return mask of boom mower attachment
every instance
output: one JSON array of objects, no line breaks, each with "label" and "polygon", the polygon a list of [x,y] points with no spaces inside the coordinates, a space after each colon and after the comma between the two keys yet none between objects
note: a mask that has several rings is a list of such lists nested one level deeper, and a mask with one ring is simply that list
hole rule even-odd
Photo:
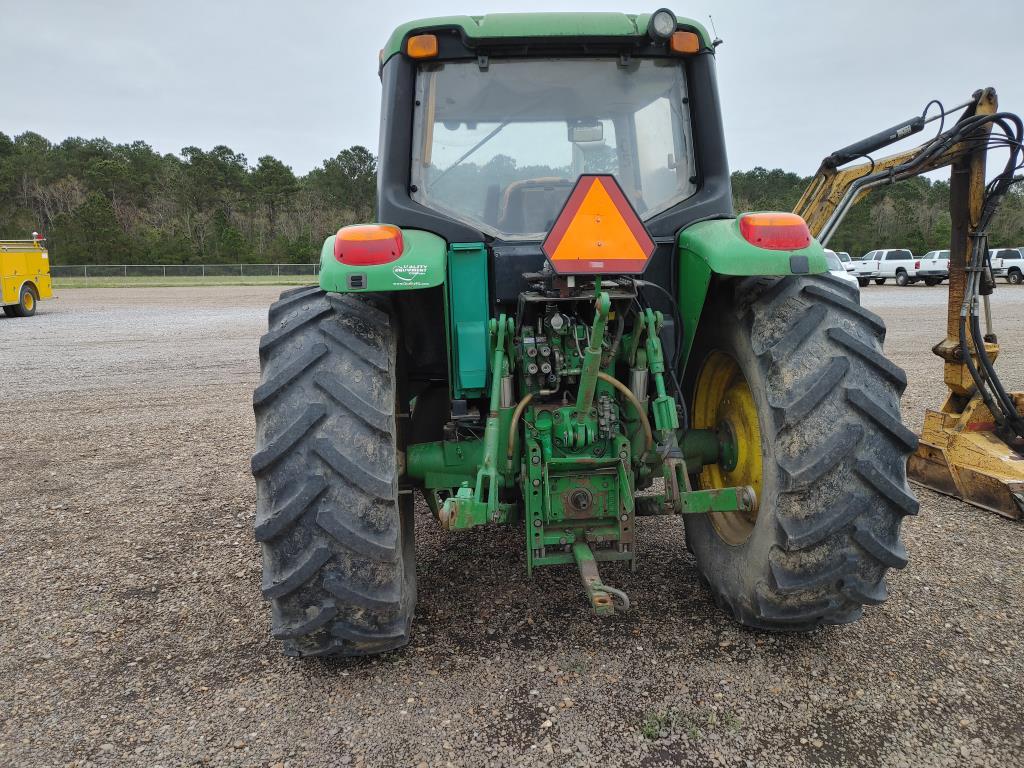
[{"label": "boom mower attachment", "polygon": [[[849,208],[872,189],[951,165],[950,211],[952,220],[946,336],[932,351],[944,360],[944,379],[950,393],[940,410],[927,410],[919,446],[908,462],[908,474],[921,484],[1013,519],[1024,519],[1024,393],[1006,393],[992,365],[999,351],[991,323],[989,296],[994,288],[987,253],[987,226],[1014,177],[1023,150],[1024,126],[1017,115],[998,112],[996,92],[990,87],[976,92],[955,124],[915,149],[875,160],[866,154],[920,131],[926,123],[924,114],[827,156],[794,210],[805,218],[812,232],[824,246],[835,232]],[[986,157],[989,149],[1007,147],[1010,156],[1005,169],[986,185]],[[838,167],[859,157],[869,157],[866,163],[843,169]],[[983,310],[986,327],[982,333],[980,315]],[[948,114],[941,106],[937,119]]]}]

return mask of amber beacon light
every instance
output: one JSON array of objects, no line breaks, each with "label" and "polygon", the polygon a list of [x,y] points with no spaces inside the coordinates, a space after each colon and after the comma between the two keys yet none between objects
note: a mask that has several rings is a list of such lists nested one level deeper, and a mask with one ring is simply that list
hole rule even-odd
[{"label": "amber beacon light", "polygon": [[430,34],[421,34],[410,37],[407,41],[406,46],[407,55],[411,58],[418,59],[432,58],[438,56],[438,41],[436,35]]}]

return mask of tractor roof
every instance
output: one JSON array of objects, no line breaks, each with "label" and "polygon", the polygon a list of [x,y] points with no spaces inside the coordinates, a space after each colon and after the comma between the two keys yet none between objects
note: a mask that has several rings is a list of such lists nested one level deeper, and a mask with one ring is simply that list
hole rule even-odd
[{"label": "tractor roof", "polygon": [[[510,38],[564,37],[633,37],[646,34],[650,14],[629,14],[606,12],[561,12],[557,13],[503,13],[480,16],[450,16],[429,18],[408,22],[395,29],[382,50],[382,62],[401,51],[402,42],[411,32],[442,28],[460,28],[467,38],[476,40]],[[711,47],[712,41],[703,25],[691,19],[679,17],[679,23],[697,32],[704,46]]]}]

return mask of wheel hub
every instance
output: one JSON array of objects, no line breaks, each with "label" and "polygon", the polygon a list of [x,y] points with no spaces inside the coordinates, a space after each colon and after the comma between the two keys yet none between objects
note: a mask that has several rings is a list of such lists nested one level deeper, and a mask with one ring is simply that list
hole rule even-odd
[{"label": "wheel hub", "polygon": [[[731,356],[716,350],[706,359],[699,376],[695,393],[693,424],[694,429],[713,428],[718,433],[720,447],[719,462],[705,466],[700,475],[700,487],[708,489],[736,486],[751,486],[760,499],[763,473],[760,423],[756,406],[750,388],[737,363]],[[742,544],[752,533],[757,517],[756,504],[751,510],[711,513],[710,517],[715,529],[724,541],[732,545]]]}]

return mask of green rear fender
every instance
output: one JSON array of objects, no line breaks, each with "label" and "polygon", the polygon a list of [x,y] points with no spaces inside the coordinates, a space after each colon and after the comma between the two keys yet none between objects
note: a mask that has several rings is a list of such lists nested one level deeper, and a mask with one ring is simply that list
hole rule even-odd
[{"label": "green rear fender", "polygon": [[438,286],[445,282],[447,245],[441,237],[425,231],[409,229],[402,229],[403,247],[401,256],[397,260],[377,265],[349,265],[338,262],[334,256],[335,234],[326,239],[321,250],[319,279],[322,290],[336,293],[387,292],[426,289]]},{"label": "green rear fender", "polygon": [[823,247],[815,239],[805,248],[794,250],[768,250],[749,243],[740,233],[738,217],[699,222],[681,231],[678,237],[680,266],[679,297],[684,327],[682,364],[685,364],[691,350],[713,274],[725,276],[782,276],[796,274],[816,274],[828,271]]}]

